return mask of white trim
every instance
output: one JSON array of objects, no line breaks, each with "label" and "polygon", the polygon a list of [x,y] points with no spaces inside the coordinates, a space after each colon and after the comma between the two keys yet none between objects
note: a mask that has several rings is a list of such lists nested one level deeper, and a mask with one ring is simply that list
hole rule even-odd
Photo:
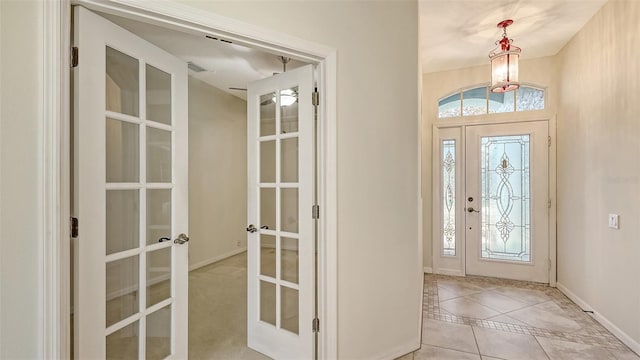
[{"label": "white trim", "polygon": [[220,255],[192,264],[189,267],[189,272],[205,266],[215,263],[236,255],[247,251],[247,247],[242,247]]},{"label": "white trim", "polygon": [[414,342],[409,343],[396,347],[389,351],[383,354],[378,357],[380,359],[387,359],[391,360],[396,359],[414,352],[419,350],[421,347],[421,342],[422,341],[418,340],[416,345]]},{"label": "white trim", "polygon": [[549,170],[548,196],[551,203],[548,214],[549,228],[549,258],[551,266],[549,270],[549,286],[556,287],[557,281],[557,148],[556,115],[550,117],[548,125],[548,134],[551,139],[551,143],[548,154],[549,158],[548,162]]},{"label": "white trim", "polygon": [[459,269],[439,269],[435,272],[434,273],[442,275],[455,276],[464,277],[465,275],[465,273]]},{"label": "white trim", "polygon": [[431,267],[424,267],[423,270],[424,273],[433,274],[433,268]]},{"label": "white trim", "polygon": [[[321,98],[318,135],[319,168],[318,179],[318,195],[321,213],[318,234],[319,248],[318,299],[322,330],[318,336],[319,359],[333,359],[337,358],[337,203],[337,60],[336,49],[263,28],[177,3],[162,1],[155,2],[140,0],[112,0],[108,2],[89,0],[76,0],[73,4],[80,4],[90,8],[174,29],[222,36],[237,43],[302,60],[319,62],[320,71],[319,84]],[[59,220],[59,232],[48,242],[55,244],[60,251],[58,264],[46,264],[45,274],[53,274],[52,279],[42,286],[44,291],[47,287],[58,290],[52,299],[48,292],[43,297],[43,305],[57,303],[63,314],[68,314],[70,302],[67,294],[70,290],[69,273],[68,219],[70,215],[69,198],[70,140],[68,136],[70,123],[69,94],[68,80],[70,76],[69,61],[66,51],[70,45],[68,36],[71,23],[70,14],[70,0],[50,3],[50,7],[56,9],[50,14],[53,20],[44,24],[44,33],[54,37],[59,41],[50,43],[51,49],[42,44],[44,51],[55,51],[54,55],[50,53],[45,64],[58,63],[57,67],[47,66],[44,70],[45,79],[53,75],[58,76],[60,82],[52,83],[48,80],[44,84],[45,93],[58,95],[59,112],[50,114],[59,131],[50,139],[54,142],[50,146],[59,150],[55,159],[46,159],[58,178],[44,178],[47,187],[56,189],[60,202],[53,204],[45,204],[45,212]],[[44,349],[43,358],[69,358],[68,317],[58,314],[58,327],[44,329],[43,338],[57,343],[54,347]],[[43,249],[48,259],[54,257],[50,249]],[[51,281],[56,281],[59,287],[52,287]]]},{"label": "white trim", "polygon": [[592,306],[571,291],[565,286],[559,282],[556,283],[558,289],[581,308],[586,311],[592,311],[592,315],[594,319],[608,330],[632,350],[636,353],[640,355],[640,343],[636,341],[629,335],[619,328],[598,311],[594,310]]},{"label": "white trim", "polygon": [[69,78],[68,74],[69,60],[63,49],[69,49],[70,9],[68,1],[64,0],[58,2],[43,1],[42,51],[43,73],[42,146],[41,150],[43,174],[42,251],[41,271],[42,301],[42,325],[40,334],[43,358],[62,358],[69,353],[69,276],[70,248],[68,222],[70,212],[69,159]]}]

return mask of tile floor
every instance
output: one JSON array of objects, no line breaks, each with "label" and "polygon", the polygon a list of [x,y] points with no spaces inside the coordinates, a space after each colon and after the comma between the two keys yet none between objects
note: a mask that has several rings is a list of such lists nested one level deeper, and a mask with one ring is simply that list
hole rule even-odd
[{"label": "tile floor", "polygon": [[424,280],[423,324],[422,347],[419,351],[400,358],[401,360],[446,359],[527,359],[596,360],[613,359],[623,360],[640,358],[557,289],[537,284],[506,280],[475,277],[460,278],[426,274]]}]

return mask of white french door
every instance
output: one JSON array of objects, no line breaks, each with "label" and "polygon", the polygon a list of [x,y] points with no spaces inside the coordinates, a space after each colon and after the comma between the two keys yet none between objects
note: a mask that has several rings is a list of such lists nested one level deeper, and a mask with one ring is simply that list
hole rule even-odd
[{"label": "white french door", "polygon": [[248,268],[248,346],[275,359],[312,359],[314,352],[314,335],[312,328],[315,304],[315,238],[312,208],[314,201],[315,158],[314,153],[315,126],[312,100],[313,84],[313,66],[310,65],[248,84]]},{"label": "white french door", "polygon": [[188,228],[187,166],[188,162],[187,101],[187,66],[182,61],[86,9],[76,6],[74,10],[74,44],[79,50],[79,64],[74,70],[74,216],[79,219],[79,237],[75,239],[74,262],[74,352],[77,359],[146,359],[187,359],[188,283]]},{"label": "white french door", "polygon": [[438,156],[440,160],[437,169],[438,206],[436,214],[438,229],[435,245],[438,269],[440,273],[467,274],[549,283],[549,213],[548,121],[542,121],[517,123],[486,125],[473,125],[438,130]]}]

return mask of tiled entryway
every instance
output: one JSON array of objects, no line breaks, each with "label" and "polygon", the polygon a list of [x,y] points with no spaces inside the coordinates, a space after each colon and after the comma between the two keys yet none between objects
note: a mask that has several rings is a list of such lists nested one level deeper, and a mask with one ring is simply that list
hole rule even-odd
[{"label": "tiled entryway", "polygon": [[464,278],[425,274],[424,282],[424,294],[422,348],[413,354],[406,355],[402,360],[444,359],[563,359],[598,359],[632,359],[636,360],[640,358],[557,289],[538,284],[507,280],[473,277]]}]

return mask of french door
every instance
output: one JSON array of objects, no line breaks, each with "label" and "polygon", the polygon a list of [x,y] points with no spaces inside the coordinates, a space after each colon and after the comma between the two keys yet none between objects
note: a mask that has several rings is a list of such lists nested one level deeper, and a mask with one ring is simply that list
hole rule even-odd
[{"label": "french door", "polygon": [[439,190],[438,199],[439,205],[436,217],[439,230],[436,237],[437,263],[442,269],[460,270],[460,274],[478,275],[548,283],[549,277],[548,140],[548,123],[543,121],[488,125],[476,125],[438,130],[439,164],[437,169]]},{"label": "french door", "polygon": [[79,50],[79,64],[74,70],[74,217],[79,218],[79,233],[75,242],[74,352],[77,359],[103,359],[108,358],[144,359],[187,358],[188,278],[187,116],[187,65],[180,60],[84,8],[76,6],[74,10],[74,44]]},{"label": "french door", "polygon": [[315,304],[315,238],[313,218],[315,163],[314,149],[315,129],[312,99],[313,85],[313,67],[309,65],[249,84],[248,89],[248,319],[247,327],[249,347],[277,359],[312,359],[314,352],[314,335],[312,328]]}]

